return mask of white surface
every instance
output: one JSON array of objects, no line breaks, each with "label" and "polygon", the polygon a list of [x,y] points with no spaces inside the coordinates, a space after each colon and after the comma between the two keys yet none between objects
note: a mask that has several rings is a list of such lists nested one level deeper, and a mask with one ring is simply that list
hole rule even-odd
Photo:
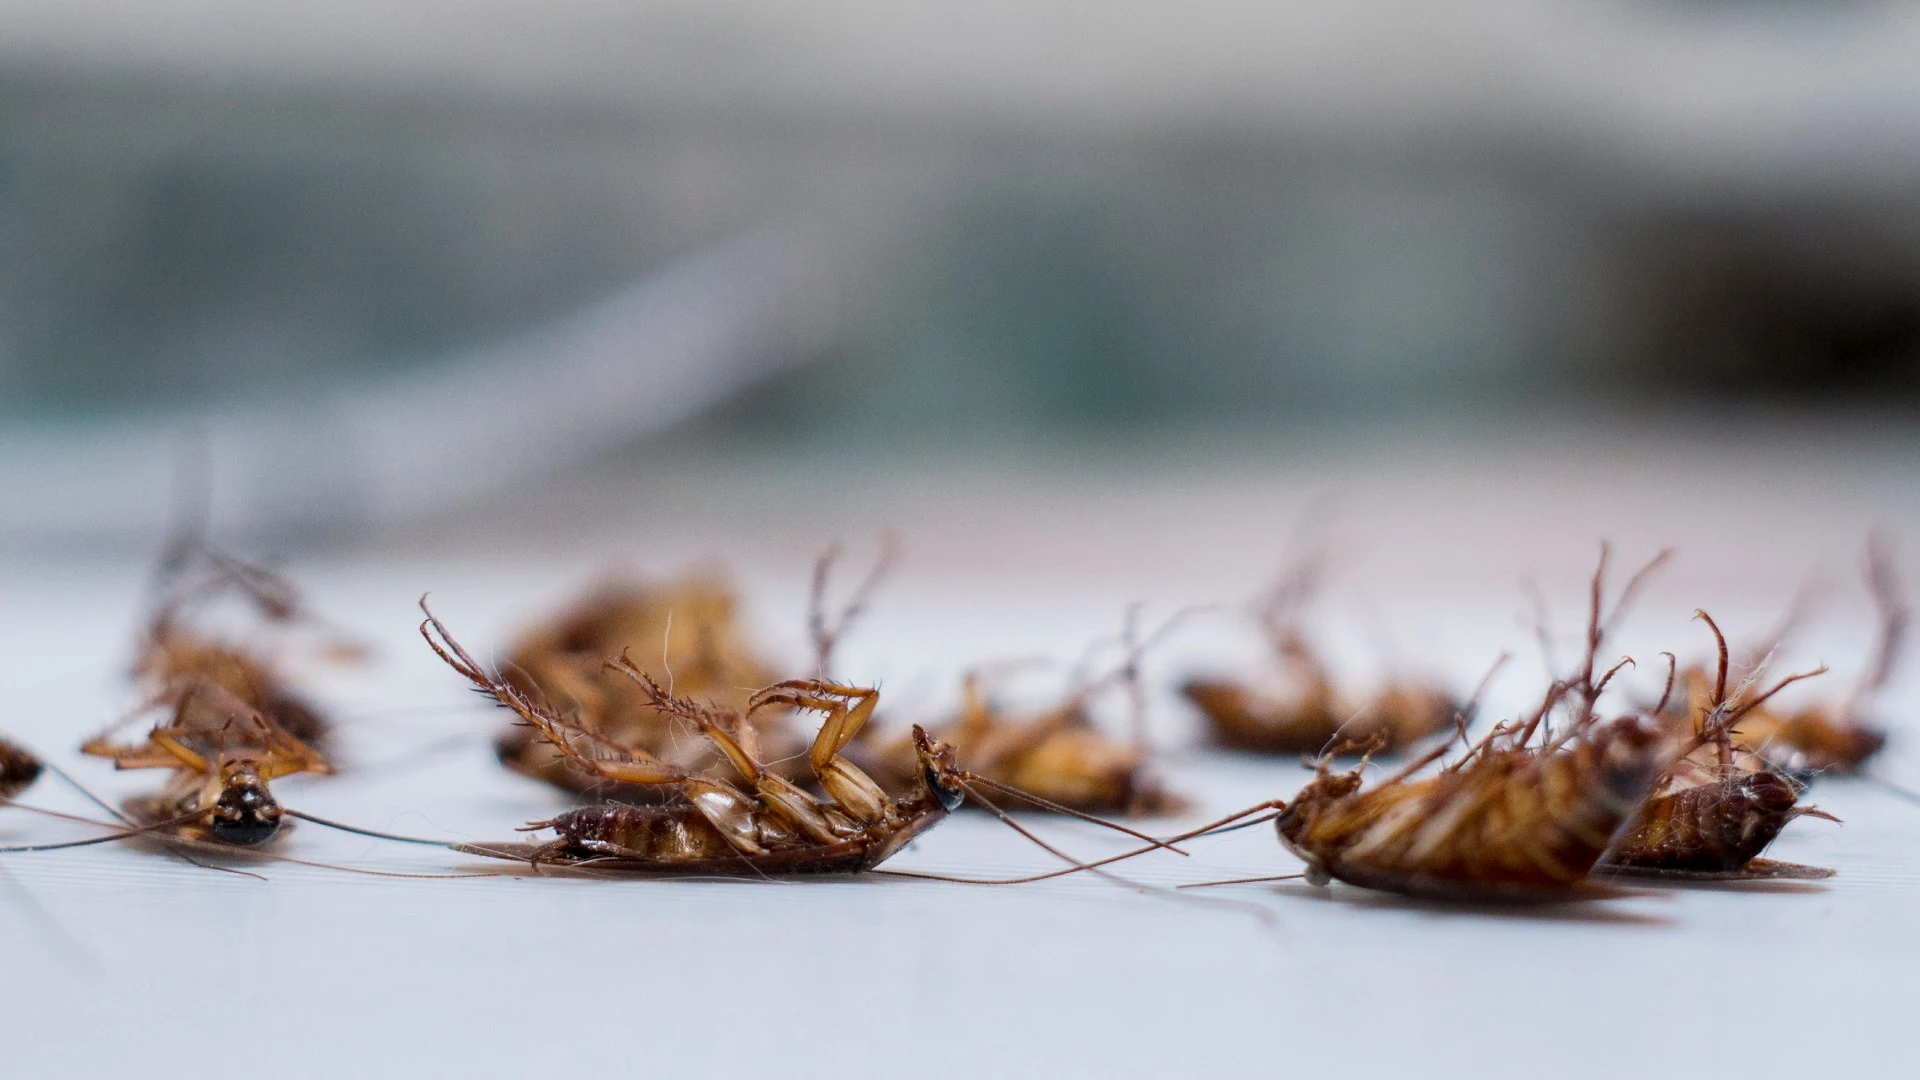
[{"label": "white surface", "polygon": [[[1690,890],[1590,906],[1519,912],[1457,911],[1349,890],[1262,885],[1173,898],[1083,878],[996,889],[879,878],[801,883],[536,880],[399,881],[265,862],[266,882],[197,870],[158,854],[116,847],[4,858],[14,885],[0,884],[0,1019],[6,1075],[557,1075],[1053,1075],[1611,1076],[1731,1072],[1748,1077],[1884,1073],[1911,1049],[1908,1014],[1920,988],[1919,809],[1863,785],[1831,782],[1814,797],[1847,823],[1796,822],[1773,853],[1840,868],[1832,883],[1770,892]],[[379,645],[375,667],[326,673],[314,687],[344,718],[348,772],[279,786],[285,803],[376,828],[463,838],[498,838],[561,804],[541,788],[499,771],[485,749],[499,714],[477,709],[413,635],[413,599],[427,587],[452,630],[484,657],[597,560],[576,548],[548,558],[359,559],[293,568],[316,602]],[[1104,503],[1083,487],[1078,524],[1101,558],[1034,543],[1049,527],[976,532],[970,545],[922,536],[939,518],[912,519],[933,576],[910,567],[848,651],[847,666],[885,678],[890,704],[935,706],[961,662],[1043,648],[1066,658],[1113,625],[1135,579],[1162,610],[1267,570],[1278,531],[1217,545],[1212,571],[1169,576],[1170,551],[1235,514],[1264,521],[1277,502],[1255,490],[1227,500],[1144,481]],[[9,691],[4,727],[116,795],[148,783],[77,760],[70,747],[124,703],[117,674],[133,625],[140,567],[13,563],[0,570],[0,662]],[[1569,627],[1590,544],[1584,519],[1562,517],[1558,542],[1523,560],[1506,547],[1527,507],[1484,495],[1475,505],[1492,540],[1477,555],[1449,544],[1465,527],[1420,514],[1386,527],[1372,551],[1394,553],[1425,533],[1462,566],[1458,580],[1372,598],[1419,663],[1469,684],[1499,647],[1518,650],[1502,701],[1527,695],[1538,667],[1515,620],[1519,591],[1480,584],[1540,572]],[[1689,595],[1718,600],[1730,624],[1759,627],[1791,589],[1810,547],[1846,566],[1864,522],[1835,512],[1784,530],[1778,551],[1716,502],[1729,491],[1627,529],[1746,544],[1741,559],[1696,549],[1648,600],[1629,637],[1698,646]],[[893,865],[977,875],[1046,867],[1050,860],[995,823],[967,816],[940,825]],[[1166,771],[1211,814],[1294,791],[1303,775],[1294,766],[1174,749]],[[1127,876],[1153,885],[1294,869],[1264,828],[1129,866]],[[300,827],[279,852],[385,870],[456,871],[481,862]],[[801,566],[762,554],[742,566],[755,618],[778,647],[797,646]],[[1258,654],[1241,627],[1204,618],[1158,662],[1163,684],[1200,653],[1236,662]],[[1851,677],[1866,636],[1856,598],[1811,628],[1802,648]],[[1905,690],[1888,701],[1898,739],[1885,768],[1913,784],[1913,695]],[[11,810],[0,816],[0,843],[69,834],[67,827]],[[1868,473],[1827,486],[1908,521]],[[649,564],[672,565],[704,528],[684,521]],[[1087,856],[1116,846],[1077,825],[1048,831]],[[1365,630],[1336,636],[1341,659],[1366,666]],[[1408,565],[1380,555],[1375,587],[1397,590]],[[1361,525],[1380,526],[1388,491],[1351,511]],[[1594,501],[1604,508],[1637,482],[1631,468]],[[49,778],[30,801],[74,807]],[[703,549],[729,554],[772,540],[715,540]],[[1727,580],[1758,566],[1770,575],[1742,592]],[[1493,477],[1511,491],[1538,459]],[[1183,509],[1154,520],[1131,499]],[[1821,507],[1788,476],[1776,489]],[[459,732],[467,741],[406,761]]]}]

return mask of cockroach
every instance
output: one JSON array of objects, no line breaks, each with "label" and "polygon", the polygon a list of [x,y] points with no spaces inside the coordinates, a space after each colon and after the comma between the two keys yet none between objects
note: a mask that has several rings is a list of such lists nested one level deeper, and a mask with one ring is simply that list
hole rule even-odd
[{"label": "cockroach", "polygon": [[4,738],[0,738],[0,803],[13,799],[33,784],[44,770],[42,764],[34,755]]},{"label": "cockroach", "polygon": [[[1852,694],[1845,701],[1824,703],[1789,711],[1763,707],[1747,711],[1733,736],[1733,745],[1794,776],[1852,774],[1858,771],[1886,745],[1886,729],[1871,718],[1876,697],[1890,678],[1899,659],[1912,613],[1885,543],[1876,536],[1867,543],[1863,571],[1879,615],[1878,638],[1870,665]],[[1714,683],[1703,666],[1683,672],[1682,684],[1687,690],[1678,704],[1691,717],[1713,706],[1708,697]]]},{"label": "cockroach", "polygon": [[[963,677],[963,701],[958,719],[936,730],[941,740],[957,748],[967,765],[980,775],[1036,795],[1050,803],[1093,814],[1120,813],[1135,817],[1176,813],[1185,801],[1167,791],[1148,767],[1148,752],[1141,743],[1119,741],[1095,724],[1089,705],[1100,684],[1079,687],[1051,708],[1032,714],[1015,714],[993,702],[982,686],[982,675],[977,670]],[[897,790],[911,783],[918,769],[917,739],[909,736],[861,750],[856,757]]]},{"label": "cockroach", "polygon": [[[1601,866],[1606,873],[1689,880],[1812,879],[1831,877],[1833,870],[1758,858],[1790,821],[1803,816],[1839,820],[1814,807],[1799,805],[1801,785],[1762,762],[1744,765],[1735,747],[1735,734],[1744,720],[1784,687],[1824,672],[1825,668],[1786,677],[1763,693],[1727,700],[1728,652],[1725,637],[1710,616],[1698,611],[1718,641],[1720,662],[1706,709],[1697,719],[1686,754],[1675,762],[1604,857]],[[1666,712],[1664,700],[1655,715]]]},{"label": "cockroach", "polygon": [[239,847],[257,846],[279,834],[286,813],[270,791],[271,780],[303,772],[330,775],[333,767],[323,756],[219,683],[203,680],[178,689],[170,719],[154,727],[142,744],[116,743],[104,735],[88,741],[81,749],[87,754],[109,758],[121,769],[166,768],[174,774],[159,792],[129,799],[123,806],[132,823],[141,827],[165,827],[186,840],[208,840]]},{"label": "cockroach", "polygon": [[1215,741],[1226,748],[1268,754],[1316,753],[1330,745],[1378,746],[1383,753],[1398,750],[1448,729],[1460,704],[1441,687],[1408,681],[1395,681],[1369,696],[1358,697],[1338,691],[1331,673],[1305,635],[1300,615],[1315,587],[1319,560],[1306,560],[1275,587],[1255,611],[1279,663],[1270,686],[1211,676],[1189,678],[1179,689],[1210,724]]},{"label": "cockroach", "polygon": [[[1597,675],[1605,548],[1595,576],[1588,661],[1583,676],[1552,683],[1535,712],[1523,722],[1498,724],[1456,760],[1429,777],[1416,775],[1442,757],[1453,740],[1430,750],[1371,788],[1362,788],[1366,757],[1352,770],[1336,773],[1328,767],[1339,748],[1323,751],[1311,782],[1292,799],[1261,803],[1197,830],[1169,839],[1175,842],[1256,821],[1273,820],[1281,843],[1306,863],[1305,880],[1320,887],[1335,881],[1422,898],[1482,902],[1549,902],[1609,895],[1611,891],[1588,880],[1589,873],[1674,760],[1679,741],[1658,723],[1635,715],[1601,721],[1593,706],[1625,661]],[[1546,718],[1564,703],[1573,714],[1555,733]],[[1472,705],[1456,714],[1455,735],[1464,739]],[[1623,601],[1646,575],[1644,569],[1623,592]]]},{"label": "cockroach", "polygon": [[[241,642],[218,637],[206,624],[205,611],[226,596],[237,596],[252,609],[266,629],[318,623],[306,610],[297,590],[280,575],[196,543],[172,546],[162,564],[158,601],[144,629],[133,668],[135,683],[143,689],[150,707],[173,706],[181,695],[214,684],[272,721],[275,726],[312,748],[325,748],[331,727],[319,708],[288,687],[287,680],[258,640]],[[328,650],[339,655],[357,655],[357,646],[335,639]]]},{"label": "cockroach", "polygon": [[[970,671],[962,678],[962,704],[958,718],[934,729],[939,739],[954,746],[965,764],[978,775],[1038,797],[1039,804],[1051,809],[1068,808],[1084,813],[1154,816],[1178,813],[1187,802],[1166,789],[1151,769],[1139,668],[1144,651],[1180,618],[1176,615],[1145,641],[1135,642],[1132,612],[1122,639],[1124,658],[1117,668],[1098,679],[1078,679],[1062,700],[1035,713],[1016,713],[995,702],[985,688],[981,669]],[[912,783],[918,771],[914,740],[905,737],[856,747],[854,757],[898,791]],[[1095,722],[1092,705],[1101,694],[1117,687],[1130,696],[1134,723],[1131,741],[1116,740]]]},{"label": "cockroach", "polygon": [[[1054,707],[1026,715],[1014,715],[992,701],[983,686],[984,674],[977,668],[963,676],[961,713],[952,722],[932,728],[938,740],[952,745],[975,775],[1023,791],[1028,801],[1049,809],[1094,814],[1156,815],[1177,812],[1185,802],[1165,790],[1150,770],[1138,666],[1146,648],[1175,625],[1178,614],[1142,644],[1134,643],[1133,611],[1121,639],[1126,655],[1117,670],[1101,680],[1082,680]],[[827,616],[826,596],[831,570],[839,552],[837,544],[815,561],[807,622],[814,646],[816,678],[829,677],[833,651],[866,607],[897,557],[892,545],[884,546],[875,565],[834,619]],[[920,781],[917,741],[909,734],[886,738],[867,725],[846,754],[893,792],[909,791]],[[1133,699],[1134,731],[1131,743],[1116,741],[1096,724],[1089,707],[1095,695],[1113,686],[1123,686]]]},{"label": "cockroach", "polygon": [[[879,699],[877,690],[816,679],[784,680],[752,693],[743,711],[693,702],[665,691],[648,672],[624,656],[607,662],[608,668],[633,682],[649,704],[695,727],[738,772],[748,790],[726,780],[695,773],[586,730],[480,665],[433,615],[423,597],[421,634],[436,654],[480,692],[510,710],[581,769],[618,783],[661,787],[679,798],[663,806],[609,803],[579,808],[526,826],[523,831],[552,830],[558,837],[546,843],[459,844],[455,850],[495,858],[656,874],[760,876],[871,871],[934,825],[990,781],[957,768],[952,747],[918,729],[914,735],[920,769],[914,790],[894,798],[840,753],[871,717]],[[824,799],[772,773],[751,749],[751,717],[768,707],[819,712],[825,719],[806,756]],[[1001,815],[1025,835],[1055,854],[1073,861]],[[1122,826],[1109,826],[1160,847],[1160,843]]]},{"label": "cockroach", "polygon": [[[693,575],[660,583],[612,582],[595,588],[525,635],[510,653],[501,677],[531,700],[601,738],[698,774],[724,770],[724,758],[707,740],[682,738],[684,725],[671,713],[658,707],[628,679],[605,669],[604,661],[629,649],[648,659],[646,671],[683,694],[709,697],[732,709],[746,708],[748,688],[774,682],[774,675],[738,627],[735,596],[725,584],[711,577]],[[576,794],[627,801],[656,802],[664,790],[657,786],[621,784],[578,766],[531,728],[515,724],[495,739],[496,754],[506,767]],[[771,758],[791,758],[804,747],[783,723],[760,724]]]}]

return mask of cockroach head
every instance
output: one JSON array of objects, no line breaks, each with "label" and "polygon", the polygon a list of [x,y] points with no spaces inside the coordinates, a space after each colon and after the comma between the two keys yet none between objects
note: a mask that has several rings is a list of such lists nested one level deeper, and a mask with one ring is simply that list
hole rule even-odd
[{"label": "cockroach head", "polygon": [[967,791],[956,763],[954,747],[931,736],[924,728],[916,724],[911,730],[923,781],[928,789],[948,811],[956,810],[965,800]]},{"label": "cockroach head", "polygon": [[252,761],[239,760],[225,763],[222,770],[222,787],[211,810],[209,826],[216,839],[224,843],[240,846],[253,846],[264,842],[276,835],[282,825],[282,810]]}]

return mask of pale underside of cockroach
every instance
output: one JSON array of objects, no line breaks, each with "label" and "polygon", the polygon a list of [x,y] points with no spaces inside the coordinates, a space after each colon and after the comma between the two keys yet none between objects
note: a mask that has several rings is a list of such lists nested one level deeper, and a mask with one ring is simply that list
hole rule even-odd
[{"label": "pale underside of cockroach", "polygon": [[1630,718],[1588,727],[1551,748],[1482,746],[1438,775],[1413,780],[1400,776],[1362,792],[1359,770],[1336,774],[1324,770],[1275,819],[1282,843],[1307,863],[1309,881],[1335,881],[1433,899],[1503,902],[1555,901],[1597,895],[1587,875],[1667,764],[1665,742],[1656,730]]},{"label": "pale underside of cockroach", "polygon": [[[480,691],[511,710],[585,770],[616,782],[668,788],[683,802],[668,806],[608,805],[582,808],[527,827],[555,829],[559,838],[544,844],[465,844],[459,850],[487,856],[645,873],[759,875],[850,872],[874,868],[964,800],[966,787],[949,747],[920,731],[915,738],[922,769],[916,791],[894,799],[839,753],[870,717],[878,701],[877,691],[818,680],[794,680],[775,684],[753,694],[744,713],[700,705],[665,692],[647,673],[624,658],[611,665],[643,690],[654,704],[699,729],[750,784],[750,791],[713,777],[697,775],[641,752],[613,744],[573,724],[480,666],[428,611],[421,632],[435,652]],[[750,748],[750,717],[763,708],[814,710],[826,717],[807,757],[826,799],[819,798],[767,770]]]},{"label": "pale underside of cockroach", "polygon": [[[1418,775],[1447,751],[1451,738],[1371,788],[1363,789],[1364,758],[1359,768],[1337,774],[1328,767],[1339,746],[1323,751],[1314,778],[1291,802],[1266,802],[1176,841],[1271,809],[1281,842],[1306,864],[1305,878],[1320,886],[1336,880],[1368,888],[1445,901],[1532,903],[1583,899],[1615,893],[1589,880],[1591,870],[1679,755],[1681,739],[1650,720],[1631,716],[1601,722],[1593,706],[1625,661],[1601,675],[1596,662],[1606,625],[1601,608],[1608,551],[1603,545],[1600,566],[1593,577],[1586,663],[1580,675],[1552,684],[1529,719],[1496,725],[1457,759],[1431,775]],[[1664,554],[1628,582],[1619,602],[1629,599]],[[1474,703],[1457,712],[1455,732],[1463,740]],[[1564,704],[1571,712],[1556,732],[1548,720]]]},{"label": "pale underside of cockroach", "polygon": [[[716,579],[691,576],[662,584],[612,583],[598,587],[528,633],[512,651],[500,677],[530,698],[574,725],[619,745],[668,762],[693,773],[725,774],[725,757],[681,719],[655,706],[629,678],[605,668],[605,661],[624,652],[638,660],[649,675],[682,696],[700,698],[734,710],[747,708],[748,687],[765,685],[774,679],[739,631],[734,594]],[[506,767],[575,794],[638,803],[657,802],[671,793],[656,785],[618,784],[574,763],[550,741],[518,723],[495,739],[496,754]],[[806,748],[782,717],[769,715],[756,728],[764,753],[788,779],[800,780],[803,770],[787,763]]]}]

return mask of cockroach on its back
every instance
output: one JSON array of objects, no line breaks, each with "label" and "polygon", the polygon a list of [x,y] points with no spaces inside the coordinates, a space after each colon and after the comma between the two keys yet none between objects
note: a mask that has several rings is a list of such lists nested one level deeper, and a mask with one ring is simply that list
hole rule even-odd
[{"label": "cockroach on its back", "polygon": [[[1122,634],[1123,661],[1101,679],[1082,679],[1051,707],[1029,714],[1015,714],[994,702],[984,690],[982,669],[971,670],[962,680],[963,703],[957,718],[932,728],[937,740],[951,744],[977,781],[1021,790],[1023,800],[1050,809],[1092,814],[1156,815],[1176,812],[1185,802],[1165,790],[1151,771],[1139,682],[1141,654],[1180,617],[1136,643],[1133,611]],[[890,544],[835,618],[827,617],[826,591],[839,548],[831,548],[815,562],[810,595],[808,624],[815,650],[815,675],[824,679],[830,674],[834,649],[867,606],[896,559]],[[912,789],[921,775],[917,745],[912,735],[885,736],[870,726],[847,749],[848,756],[895,793]],[[1130,743],[1116,740],[1098,726],[1089,705],[1098,693],[1118,686],[1133,698],[1134,736]]]},{"label": "cockroach on its back", "polygon": [[81,747],[86,754],[110,758],[119,769],[164,768],[174,770],[167,784],[157,793],[128,799],[123,808],[137,826],[162,827],[184,838],[251,847],[272,839],[281,829],[284,813],[268,786],[271,780],[301,772],[331,774],[333,766],[317,752],[218,683],[202,682],[178,691],[170,719],[154,727],[144,743],[117,743],[101,735]]},{"label": "cockroach on its back", "polygon": [[1308,559],[1286,576],[1259,607],[1256,613],[1279,663],[1273,688],[1228,678],[1193,677],[1179,688],[1210,724],[1214,739],[1226,748],[1269,754],[1318,753],[1328,746],[1379,746],[1383,752],[1395,751],[1448,729],[1460,703],[1439,687],[1396,680],[1362,701],[1340,693],[1329,670],[1302,630],[1300,613],[1314,589],[1319,561]]},{"label": "cockroach on its back", "polygon": [[[700,774],[725,770],[724,757],[705,739],[684,737],[683,723],[651,702],[630,680],[604,668],[606,659],[629,649],[654,679],[670,683],[678,693],[712,698],[734,709],[746,708],[748,688],[774,681],[769,669],[746,640],[738,624],[735,595],[720,581],[706,576],[692,575],[655,584],[616,581],[596,588],[526,634],[510,653],[501,677],[529,698],[581,728],[610,741]],[[508,768],[576,794],[646,803],[664,797],[658,786],[616,784],[573,763],[550,742],[526,726],[512,725],[495,740],[497,756]],[[804,745],[778,717],[768,717],[758,733],[771,759],[790,759],[804,750]]]},{"label": "cockroach on its back", "polygon": [[[180,695],[205,685],[216,685],[310,748],[325,748],[331,728],[321,711],[292,689],[277,666],[263,633],[313,621],[292,585],[273,572],[193,542],[176,542],[162,562],[160,596],[142,634],[132,671],[149,707],[172,707]],[[203,614],[208,607],[228,596],[238,597],[259,617],[257,640],[235,641],[211,631]],[[334,653],[357,654],[359,647],[335,640],[327,648]]]},{"label": "cockroach on its back", "polygon": [[[1759,756],[1774,767],[1802,776],[1817,774],[1842,775],[1857,772],[1886,745],[1887,731],[1870,717],[1876,699],[1898,664],[1912,614],[1886,543],[1877,536],[1870,538],[1863,558],[1864,575],[1879,615],[1877,641],[1869,666],[1852,694],[1847,699],[1789,710],[1766,707],[1751,709],[1732,736],[1733,748]],[[1679,677],[1684,691],[1675,705],[1689,717],[1712,705],[1708,699],[1714,682],[1704,667],[1691,667]],[[1771,648],[1760,649],[1762,661]]]},{"label": "cockroach on its back", "polygon": [[[1328,766],[1338,747],[1322,753],[1313,780],[1291,800],[1264,802],[1170,841],[1179,842],[1270,811],[1281,843],[1306,863],[1305,878],[1316,886],[1335,881],[1429,899],[1488,902],[1550,902],[1606,895],[1608,890],[1587,880],[1591,870],[1673,760],[1678,741],[1657,724],[1633,715],[1602,722],[1593,706],[1623,663],[1600,675],[1595,662],[1602,635],[1601,601],[1606,561],[1605,548],[1594,578],[1587,664],[1581,677],[1552,684],[1531,718],[1497,725],[1456,760],[1429,777],[1416,774],[1442,757],[1452,740],[1429,751],[1371,788],[1362,788],[1366,758],[1354,770],[1333,773]],[[1556,732],[1545,721],[1565,703],[1573,712]],[[1463,738],[1472,706],[1458,714],[1455,731]],[[1635,590],[1651,566],[1628,582],[1622,600]]]},{"label": "cockroach on its back", "polygon": [[[1725,639],[1709,615],[1697,614],[1711,629],[1719,645],[1720,667],[1705,707],[1691,723],[1691,746],[1669,769],[1602,861],[1607,873],[1688,880],[1793,878],[1814,879],[1833,876],[1829,869],[1758,858],[1791,820],[1804,815],[1839,820],[1816,808],[1799,805],[1800,784],[1762,763],[1755,767],[1740,763],[1750,755],[1735,750],[1735,737],[1744,719],[1785,686],[1823,672],[1825,668],[1787,677],[1763,693],[1727,701],[1728,652]],[[1655,714],[1665,713],[1665,700]]]},{"label": "cockroach on its back", "polygon": [[[546,843],[458,844],[456,849],[489,857],[647,873],[750,876],[871,871],[962,803],[983,779],[954,766],[953,748],[917,729],[914,735],[920,770],[914,790],[894,798],[840,754],[876,709],[878,691],[816,679],[788,680],[753,693],[744,712],[703,705],[670,694],[627,657],[608,661],[610,668],[631,679],[653,703],[690,724],[714,745],[748,784],[747,791],[725,780],[697,774],[605,739],[570,722],[478,664],[426,608],[420,631],[437,655],[481,692],[510,710],[584,770],[615,782],[662,787],[680,799],[668,805],[606,804],[575,809],[525,828],[555,830],[557,838]],[[806,759],[826,798],[821,798],[771,772],[750,749],[751,714],[767,708],[814,710],[825,717]]]}]

